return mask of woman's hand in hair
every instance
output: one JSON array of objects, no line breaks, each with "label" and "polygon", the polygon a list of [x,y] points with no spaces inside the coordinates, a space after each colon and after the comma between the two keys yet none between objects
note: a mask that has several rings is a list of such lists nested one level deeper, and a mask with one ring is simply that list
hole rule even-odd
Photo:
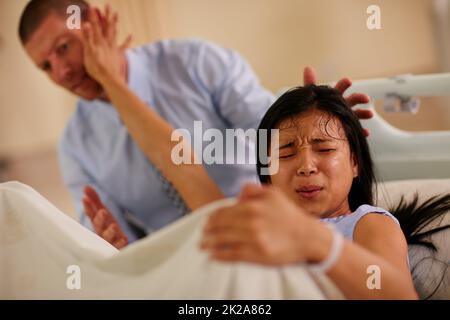
[{"label": "woman's hand in hair", "polygon": [[[344,97],[346,101],[349,106],[353,107],[359,104],[364,104],[369,103],[370,99],[368,95],[361,93],[354,93],[347,97]],[[314,68],[308,66],[304,68],[303,79],[304,85],[312,84],[316,84],[317,78]],[[347,78],[343,78],[336,83],[335,87],[343,96],[345,92],[352,84],[351,80]],[[359,119],[369,119],[373,117],[372,111],[367,109],[355,109],[354,112]],[[366,129],[364,129],[365,135],[369,137],[369,131]]]},{"label": "woman's hand in hair", "polygon": [[123,44],[117,46],[117,27],[118,17],[117,13],[113,13],[108,5],[106,5],[103,15],[98,8],[89,7],[88,17],[88,21],[83,24],[83,37],[82,35],[84,54],[84,66],[88,74],[104,86],[106,82],[113,80],[125,81],[126,77],[126,70],[125,51],[128,47],[131,41],[131,36],[127,37]]},{"label": "woman's hand in hair", "polygon": [[320,222],[305,213],[279,190],[272,187],[263,187],[256,185],[248,185],[243,188],[237,204],[232,206],[220,209],[211,215],[204,228],[201,248],[209,252],[213,259],[225,261],[243,261],[259,263],[269,265],[279,265],[305,261],[309,261],[311,256],[317,254],[310,251],[310,241]]}]

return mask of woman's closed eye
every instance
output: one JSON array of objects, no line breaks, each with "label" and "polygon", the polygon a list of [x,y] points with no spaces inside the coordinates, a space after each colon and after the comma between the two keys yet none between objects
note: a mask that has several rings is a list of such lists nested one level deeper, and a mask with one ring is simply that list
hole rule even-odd
[{"label": "woman's closed eye", "polygon": [[289,158],[295,155],[296,154],[292,152],[292,153],[287,154],[283,154],[279,155],[279,159],[284,159]]},{"label": "woman's closed eye", "polygon": [[324,153],[328,153],[336,150],[337,149],[329,148],[323,148],[319,149],[319,152]]},{"label": "woman's closed eye", "polygon": [[284,144],[278,149],[279,154],[278,158],[281,159],[285,159],[291,157],[295,155],[295,143],[291,141],[291,142]]}]

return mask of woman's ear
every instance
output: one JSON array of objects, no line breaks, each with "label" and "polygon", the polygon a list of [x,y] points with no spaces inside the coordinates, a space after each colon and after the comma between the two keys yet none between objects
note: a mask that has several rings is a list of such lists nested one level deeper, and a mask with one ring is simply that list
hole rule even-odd
[{"label": "woman's ear", "polygon": [[356,155],[353,153],[351,157],[352,161],[352,168],[353,178],[354,178],[358,177],[359,173],[359,168],[357,160]]}]

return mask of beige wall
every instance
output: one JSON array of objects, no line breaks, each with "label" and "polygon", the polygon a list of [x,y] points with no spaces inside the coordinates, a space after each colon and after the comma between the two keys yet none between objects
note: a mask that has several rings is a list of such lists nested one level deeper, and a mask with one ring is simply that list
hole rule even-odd
[{"label": "beige wall", "polygon": [[200,0],[162,0],[166,3],[165,19],[170,24],[169,33],[175,37],[197,36],[216,41],[229,47],[236,48],[247,57],[258,72],[265,85],[274,90],[286,85],[297,85],[301,76],[301,70],[304,65],[310,64],[316,67],[323,81],[330,81],[346,75],[355,79],[409,72],[417,73],[435,71],[437,67],[436,52],[432,37],[433,32],[430,17],[430,0],[386,0],[376,1],[382,12],[382,31],[369,31],[366,27],[366,8],[375,1],[355,0],[281,0],[234,0],[222,1]]},{"label": "beige wall", "polygon": [[165,25],[162,20],[163,17],[162,12],[165,8],[165,0],[89,0],[90,3],[103,9],[106,3],[109,3],[119,14],[120,32],[118,36],[124,38],[129,34],[133,34],[133,45],[140,45],[159,38],[164,35],[166,35]]}]

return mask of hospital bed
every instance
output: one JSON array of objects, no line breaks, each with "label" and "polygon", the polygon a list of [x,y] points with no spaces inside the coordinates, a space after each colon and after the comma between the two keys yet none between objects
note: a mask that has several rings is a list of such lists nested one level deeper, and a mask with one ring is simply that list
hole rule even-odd
[{"label": "hospital bed", "polygon": [[375,111],[374,105],[376,100],[383,99],[384,109],[390,112],[405,112],[416,113],[419,107],[421,97],[443,96],[450,95],[450,73],[443,74],[413,75],[407,75],[376,79],[364,80],[354,82],[348,93],[360,92],[368,94],[371,98],[371,102],[365,105],[360,105],[364,108],[371,108],[375,114],[374,118],[363,122],[363,127],[370,129],[369,143],[380,180],[385,181],[391,180],[418,179],[450,178],[450,130],[444,131],[411,132],[402,130],[392,126]]}]

